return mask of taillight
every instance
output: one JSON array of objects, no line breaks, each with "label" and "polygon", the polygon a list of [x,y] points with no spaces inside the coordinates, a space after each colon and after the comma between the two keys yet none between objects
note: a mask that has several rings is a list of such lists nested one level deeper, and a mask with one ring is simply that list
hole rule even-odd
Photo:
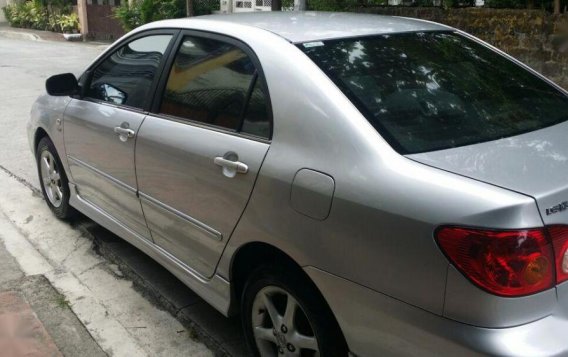
[{"label": "taillight", "polygon": [[555,255],[556,257],[555,261],[556,271],[556,282],[559,283],[568,280],[568,226],[558,225],[553,225],[546,227],[553,243]]},{"label": "taillight", "polygon": [[[477,285],[491,293],[502,296],[511,297],[523,296],[536,293],[553,287],[555,282],[555,260],[552,246],[543,229],[503,230],[489,230],[464,228],[447,226],[439,228],[436,232],[436,239],[442,250],[456,267],[469,279]],[[568,243],[563,243],[564,250],[568,249]],[[562,232],[568,238],[568,229]],[[565,277],[568,279],[568,269]],[[566,263],[568,268],[568,259]]]}]

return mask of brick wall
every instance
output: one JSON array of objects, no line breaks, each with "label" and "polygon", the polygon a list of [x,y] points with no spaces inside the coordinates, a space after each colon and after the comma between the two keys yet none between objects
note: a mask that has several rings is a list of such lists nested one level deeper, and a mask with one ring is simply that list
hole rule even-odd
[{"label": "brick wall", "polygon": [[362,12],[412,17],[439,22],[468,32],[499,48],[522,61],[550,78],[568,90],[568,16],[555,16],[539,10],[518,10],[475,8],[454,9],[446,10],[438,8],[383,7],[381,8],[369,8],[358,10]]}]

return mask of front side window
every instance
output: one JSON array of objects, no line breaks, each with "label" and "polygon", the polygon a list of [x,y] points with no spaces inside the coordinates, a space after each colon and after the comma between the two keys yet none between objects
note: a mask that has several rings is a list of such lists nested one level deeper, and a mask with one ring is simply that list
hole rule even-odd
[{"label": "front side window", "polygon": [[568,98],[560,91],[520,66],[494,51],[472,40],[453,32],[427,32],[384,35],[306,43],[298,45],[335,83],[351,100],[360,111],[394,148],[402,154],[408,154],[438,150],[494,140],[536,130],[568,120]]},{"label": "front side window", "polygon": [[[252,61],[244,51],[234,45],[213,39],[189,36],[184,38],[173,63],[160,107],[160,113],[187,119],[198,122],[237,131],[242,127],[243,117],[247,118],[243,131],[250,131],[253,135],[262,136],[268,132],[261,122],[268,127],[268,118],[266,114],[262,114],[265,97],[255,85],[258,74]],[[251,104],[246,106],[252,96]]]},{"label": "front side window", "polygon": [[163,56],[172,37],[171,35],[152,35],[135,40],[123,46],[111,55],[95,68],[87,94],[87,97],[96,99],[118,105],[123,105],[135,108],[143,109],[147,99],[153,81]]}]

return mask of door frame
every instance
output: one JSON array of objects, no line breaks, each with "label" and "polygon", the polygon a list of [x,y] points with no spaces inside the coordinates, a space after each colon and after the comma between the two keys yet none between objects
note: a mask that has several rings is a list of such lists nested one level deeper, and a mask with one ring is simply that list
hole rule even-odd
[{"label": "door frame", "polygon": [[159,80],[177,42],[181,31],[179,28],[165,28],[163,29],[151,29],[142,31],[126,38],[121,39],[115,43],[109,48],[91,64],[79,78],[79,82],[82,88],[87,88],[90,86],[93,72],[99,65],[111,56],[120,48],[129,43],[137,40],[141,38],[156,35],[173,35],[162,58],[144,102],[145,106],[141,109],[124,105],[120,105],[114,104],[97,99],[81,95],[73,97],[75,99],[89,101],[99,104],[114,107],[145,114],[148,114]]},{"label": "door frame", "polygon": [[[165,61],[155,88],[150,108],[147,113],[162,119],[180,122],[190,125],[206,128],[210,130],[217,131],[237,136],[270,144],[272,140],[273,130],[274,126],[273,117],[272,103],[268,87],[261,63],[253,49],[242,41],[234,37],[207,31],[188,29],[181,29],[177,36],[169,53],[168,57]],[[267,112],[270,128],[270,133],[269,138],[262,138],[244,133],[234,131],[229,129],[211,125],[188,119],[164,114],[159,112],[162,99],[172,66],[179,48],[185,36],[191,36],[221,41],[237,47],[241,50],[246,53],[253,63],[257,73],[256,81],[260,81],[267,103]],[[250,98],[246,99],[247,105]]]}]

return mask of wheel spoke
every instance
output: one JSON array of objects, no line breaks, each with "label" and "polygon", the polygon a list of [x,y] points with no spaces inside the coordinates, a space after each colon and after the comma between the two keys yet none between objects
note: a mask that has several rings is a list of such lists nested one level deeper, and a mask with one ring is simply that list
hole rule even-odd
[{"label": "wheel spoke", "polygon": [[265,293],[262,296],[263,302],[266,309],[275,328],[279,328],[281,324],[281,318],[277,310],[273,304],[269,296]]},{"label": "wheel spoke", "polygon": [[264,340],[269,341],[275,343],[277,343],[276,339],[273,333],[273,330],[269,328],[266,328],[258,326],[254,328],[254,334],[256,339]]},{"label": "wheel spoke", "polygon": [[50,164],[48,160],[48,157],[43,157],[41,161],[41,164],[44,177],[45,177],[49,178],[49,176],[51,169]]},{"label": "wheel spoke", "polygon": [[310,349],[308,350],[318,351],[318,346],[316,338],[311,336],[307,336],[297,333],[295,333],[292,337],[291,339],[293,344],[299,349]]},{"label": "wheel spoke", "polygon": [[287,326],[289,330],[290,329],[294,329],[295,323],[294,325],[294,320],[298,305],[297,304],[296,300],[289,294],[287,296],[287,303],[285,313],[283,319],[283,324]]},{"label": "wheel spoke", "polygon": [[57,200],[61,200],[63,197],[63,193],[60,187],[56,185],[54,185],[54,191],[56,194],[56,198]]},{"label": "wheel spoke", "polygon": [[61,181],[61,174],[58,169],[56,161],[52,153],[47,150],[42,151],[42,152],[38,162],[39,165],[40,177],[42,185],[45,191],[45,198],[53,207],[58,207],[62,204],[64,196]]}]

